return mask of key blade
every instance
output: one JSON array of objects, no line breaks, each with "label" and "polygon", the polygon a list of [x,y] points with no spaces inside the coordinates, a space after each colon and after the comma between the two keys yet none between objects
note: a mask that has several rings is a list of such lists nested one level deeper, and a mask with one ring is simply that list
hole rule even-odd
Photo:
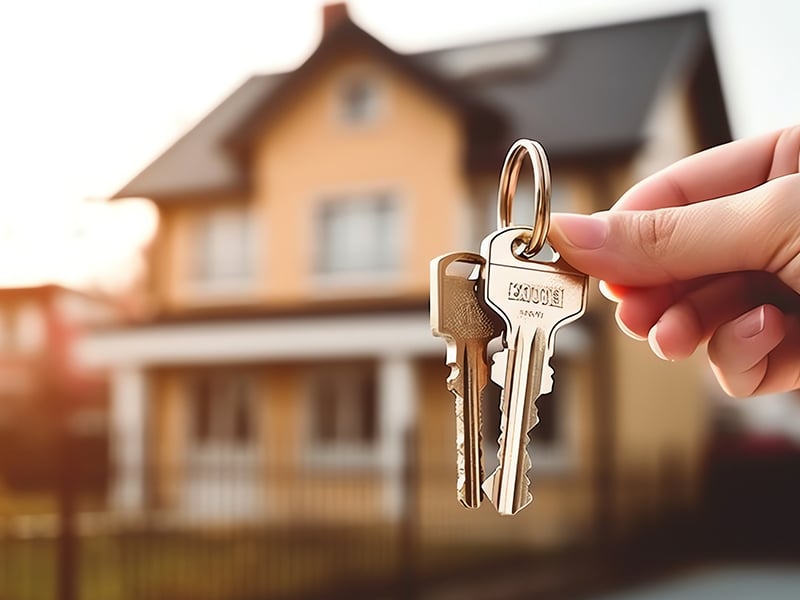
[{"label": "key blade", "polygon": [[499,465],[492,475],[484,482],[483,489],[501,515],[513,515],[529,504],[533,498],[527,473],[532,466],[527,447],[530,440],[528,432],[538,421],[535,403],[541,387],[544,355],[546,348],[546,335],[543,329],[537,327],[531,340],[527,342],[522,331],[518,328],[515,336],[509,344],[505,384],[501,404],[501,428],[498,453]]},{"label": "key blade", "polygon": [[483,474],[480,397],[481,393],[480,383],[475,375],[476,371],[470,364],[471,357],[465,345],[461,362],[466,366],[462,378],[463,386],[470,401],[465,401],[465,397],[456,394],[456,435],[457,457],[457,496],[462,505],[468,508],[479,508],[482,498],[481,484]]}]

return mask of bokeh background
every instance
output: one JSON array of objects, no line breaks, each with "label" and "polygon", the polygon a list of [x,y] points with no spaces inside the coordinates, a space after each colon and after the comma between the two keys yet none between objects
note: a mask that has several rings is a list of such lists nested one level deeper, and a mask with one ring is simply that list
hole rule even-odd
[{"label": "bokeh background", "polygon": [[[444,342],[429,335],[427,262],[444,251],[476,250],[494,226],[496,179],[506,148],[519,136],[541,140],[552,160],[554,209],[587,213],[606,208],[634,182],[686,154],[800,121],[798,6],[786,0],[487,2],[87,2],[34,2],[0,7],[0,184],[0,599],[506,598],[796,598],[800,583],[798,527],[800,410],[795,393],[737,402],[723,397],[701,356],[667,365],[616,329],[611,305],[591,286],[588,315],[558,334],[553,392],[538,401],[540,423],[532,433],[534,503],[517,516],[500,518],[489,504],[468,512],[456,502],[454,401],[445,388]],[[490,385],[483,400],[486,472],[496,464],[499,389]],[[531,222],[529,173],[523,173],[514,221]]]}]

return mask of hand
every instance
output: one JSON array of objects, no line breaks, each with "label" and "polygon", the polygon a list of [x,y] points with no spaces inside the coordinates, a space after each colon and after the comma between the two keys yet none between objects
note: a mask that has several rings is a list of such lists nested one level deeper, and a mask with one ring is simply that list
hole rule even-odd
[{"label": "hand", "polygon": [[633,338],[648,339],[652,350],[661,358],[672,360],[688,357],[707,339],[710,365],[724,390],[734,397],[791,390],[800,387],[800,173],[800,126],[753,138],[734,142],[685,158],[631,188],[610,211],[592,215],[552,214],[549,240],[570,264],[601,280],[603,294],[618,303],[616,317],[621,329]]}]

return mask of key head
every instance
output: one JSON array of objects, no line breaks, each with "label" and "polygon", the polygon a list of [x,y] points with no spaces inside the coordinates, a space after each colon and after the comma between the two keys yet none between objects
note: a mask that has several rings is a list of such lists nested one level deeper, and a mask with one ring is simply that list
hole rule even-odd
[{"label": "key head", "polygon": [[[431,326],[433,335],[454,340],[484,340],[491,339],[499,335],[500,319],[482,306],[479,300],[481,295],[476,293],[483,283],[479,274],[485,263],[485,259],[479,254],[468,252],[454,252],[437,257],[431,261]],[[469,273],[469,267],[473,267],[476,274]],[[454,269],[457,264],[460,268]]]},{"label": "key head", "polygon": [[550,260],[532,260],[521,257],[520,250],[524,247],[525,237],[529,232],[528,228],[512,227],[493,232],[482,241],[481,254],[486,258],[485,293],[486,303],[502,317],[508,331],[520,326],[543,327],[549,334],[548,346],[552,346],[552,338],[557,328],[580,317],[585,311],[589,277],[570,265],[548,246],[545,250],[549,250],[554,258]]},{"label": "key head", "polygon": [[[463,377],[465,367],[463,357],[477,352],[482,356],[489,341],[501,335],[504,321],[493,310],[484,305],[483,281],[481,273],[486,261],[481,255],[469,252],[453,252],[431,260],[430,310],[432,334],[447,341],[446,363],[453,369],[447,381],[449,389],[463,397],[465,392]],[[470,352],[464,352],[468,345]]]}]

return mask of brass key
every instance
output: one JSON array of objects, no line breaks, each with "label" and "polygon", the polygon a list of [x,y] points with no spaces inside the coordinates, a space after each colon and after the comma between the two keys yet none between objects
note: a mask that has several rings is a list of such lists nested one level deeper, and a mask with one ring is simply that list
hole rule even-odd
[{"label": "brass key", "polygon": [[[487,305],[500,315],[505,323],[504,351],[495,355],[494,381],[502,386],[500,431],[497,470],[484,482],[483,489],[501,514],[513,515],[533,500],[527,473],[531,466],[528,431],[538,422],[535,400],[552,389],[552,370],[549,365],[557,329],[581,316],[585,309],[588,277],[568,265],[545,243],[549,229],[551,185],[549,164],[544,149],[537,142],[522,139],[514,143],[507,154],[501,173],[498,194],[498,230],[484,239],[481,251],[487,262],[485,269],[485,292]],[[511,224],[513,200],[521,167],[526,156],[530,159],[534,180],[534,222],[531,227],[515,227]]]},{"label": "brass key", "polygon": [[[481,424],[481,396],[489,380],[489,369],[486,352],[488,343],[502,333],[502,321],[493,311],[486,308],[484,302],[483,280],[481,274],[485,261],[481,255],[468,252],[455,252],[438,257],[431,262],[431,325],[433,334],[447,341],[446,364],[452,368],[446,384],[455,397],[457,461],[457,493],[459,501],[468,508],[477,508],[482,501],[481,484],[483,478]],[[459,263],[462,270],[477,272],[477,276],[455,272]]]},{"label": "brass key", "polygon": [[504,319],[506,333],[504,341],[507,350],[494,356],[496,364],[505,363],[504,380],[496,382],[504,387],[501,399],[501,427],[498,456],[499,466],[485,481],[483,489],[501,514],[514,514],[532,501],[527,474],[531,463],[527,448],[529,440],[528,432],[537,422],[535,402],[541,393],[550,391],[551,381],[543,375],[552,355],[556,331],[562,326],[579,318],[585,309],[588,278],[559,258],[552,262],[539,262],[523,257],[521,250],[530,232],[529,228],[512,227],[495,232],[484,240],[482,251],[487,260],[485,292],[487,305]]}]

